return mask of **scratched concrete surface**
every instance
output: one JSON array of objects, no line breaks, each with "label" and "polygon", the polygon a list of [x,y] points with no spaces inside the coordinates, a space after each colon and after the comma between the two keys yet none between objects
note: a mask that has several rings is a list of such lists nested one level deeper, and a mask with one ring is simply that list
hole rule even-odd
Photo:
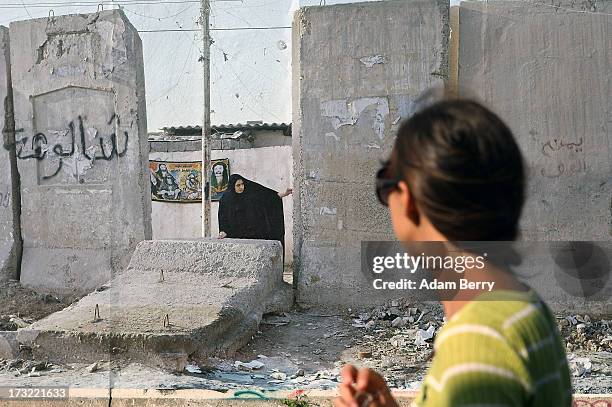
[{"label": "scratched concrete surface", "polygon": [[294,262],[300,302],[318,304],[371,304],[384,301],[380,293],[371,288],[360,270],[360,240],[392,240],[393,236],[387,210],[377,202],[374,192],[374,182],[380,159],[388,157],[400,120],[411,114],[415,97],[428,87],[441,84],[448,75],[448,1],[401,0],[302,8],[295,14],[293,32],[293,86],[294,232]]},{"label": "scratched concrete surface", "polygon": [[23,284],[39,291],[61,294],[86,294],[109,280],[113,274],[126,268],[137,242],[151,238],[151,208],[148,173],[148,153],[142,48],[138,34],[120,9],[90,14],[77,14],[10,23],[11,47],[11,66],[17,134],[17,161],[21,177],[22,231],[24,246],[21,280]]},{"label": "scratched concrete surface", "polygon": [[459,86],[483,99],[510,125],[524,154],[529,171],[528,197],[522,220],[521,228],[524,240],[545,241],[582,240],[609,241],[612,237],[612,93],[611,69],[612,63],[612,1],[576,2],[562,0],[554,5],[514,1],[462,2],[460,9]]},{"label": "scratched concrete surface", "polygon": [[[187,360],[230,354],[247,342],[255,331],[264,312],[287,310],[293,303],[291,287],[283,281],[281,247],[279,242],[230,239],[204,239],[196,241],[144,241],[138,245],[129,267],[100,289],[67,308],[49,316],[18,332],[18,341],[33,348],[35,356],[57,362],[76,362],[104,360],[138,360],[145,364],[182,371]],[[98,305],[99,316],[95,313]]]}]

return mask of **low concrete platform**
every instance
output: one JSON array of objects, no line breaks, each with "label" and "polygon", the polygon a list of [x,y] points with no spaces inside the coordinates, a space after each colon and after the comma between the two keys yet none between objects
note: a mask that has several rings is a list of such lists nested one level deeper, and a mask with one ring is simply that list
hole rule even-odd
[{"label": "low concrete platform", "polygon": [[147,365],[182,371],[188,359],[200,360],[210,356],[228,356],[245,344],[256,330],[263,314],[267,312],[289,310],[293,301],[292,288],[282,280],[282,249],[279,242],[271,241],[231,239],[202,239],[194,241],[180,240],[144,241],[139,244],[127,269],[104,286],[67,308],[51,315],[18,332],[18,341],[32,348],[35,357],[57,363],[110,360],[138,361]]}]

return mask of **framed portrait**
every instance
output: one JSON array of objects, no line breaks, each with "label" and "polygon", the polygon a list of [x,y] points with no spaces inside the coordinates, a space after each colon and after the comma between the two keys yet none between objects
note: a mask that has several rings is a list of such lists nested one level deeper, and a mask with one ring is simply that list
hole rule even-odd
[{"label": "framed portrait", "polygon": [[229,159],[225,158],[223,159],[217,159],[211,160],[210,185],[211,201],[219,201],[224,193],[228,187],[230,174],[230,170]]},{"label": "framed portrait", "polygon": [[150,169],[151,197],[153,201],[158,201],[180,203],[193,203],[202,201],[202,164],[200,161],[188,162],[178,162],[156,161],[150,160],[149,165]]}]

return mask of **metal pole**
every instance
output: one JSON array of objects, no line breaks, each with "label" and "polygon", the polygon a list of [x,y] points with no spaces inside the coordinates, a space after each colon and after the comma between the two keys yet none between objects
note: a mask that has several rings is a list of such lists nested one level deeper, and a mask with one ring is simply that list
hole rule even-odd
[{"label": "metal pole", "polygon": [[210,196],[211,196],[209,184],[210,176],[210,37],[209,24],[210,0],[201,0],[201,19],[203,39],[202,59],[203,67],[203,88],[204,106],[202,132],[202,183],[203,187],[202,198],[202,237],[211,237],[210,218]]}]

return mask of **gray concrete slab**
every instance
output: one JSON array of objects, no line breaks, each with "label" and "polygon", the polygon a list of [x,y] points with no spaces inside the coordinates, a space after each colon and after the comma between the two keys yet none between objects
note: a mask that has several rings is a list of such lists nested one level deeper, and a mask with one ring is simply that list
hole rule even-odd
[{"label": "gray concrete slab", "polygon": [[583,9],[584,4],[563,0],[554,5],[514,1],[461,2],[460,14],[459,85],[466,91],[474,93],[498,113],[510,125],[524,154],[529,171],[528,197],[521,224],[523,239],[544,241],[573,240],[610,240],[612,236],[612,84],[609,78],[612,59],[612,2],[591,2],[588,9]]},{"label": "gray concrete slab", "polygon": [[380,160],[388,156],[400,121],[411,113],[415,97],[428,87],[441,84],[448,75],[449,2],[412,0],[362,3],[302,8],[295,14],[293,30],[293,71],[294,103],[293,107],[294,207],[294,281],[297,285],[300,302],[322,304],[371,304],[383,301],[380,292],[375,292],[360,271],[360,240],[393,240],[388,211],[377,202],[374,191],[375,174]]},{"label": "gray concrete slab", "polygon": [[0,282],[18,278],[19,266],[21,251],[19,225],[19,205],[15,205],[15,193],[19,197],[18,184],[18,175],[15,170],[16,163],[14,149],[11,153],[11,147],[14,136],[11,131],[12,127],[12,94],[11,96],[9,33],[9,29],[0,25],[0,130],[2,134],[3,148],[0,149],[0,172],[4,175],[0,181]]},{"label": "gray concrete slab", "polygon": [[[71,306],[19,331],[18,340],[34,349],[39,357],[58,362],[69,362],[128,359],[173,370],[183,370],[187,357],[194,359],[230,354],[247,342],[255,331],[264,312],[285,310],[292,305],[291,287],[283,282],[281,246],[279,242],[257,240],[219,239],[204,239],[196,241],[145,241],[139,244],[128,268],[99,290],[90,294]],[[95,313],[97,308],[99,312],[99,321]]]},{"label": "gray concrete slab", "polygon": [[19,354],[19,344],[17,340],[17,331],[0,331],[0,359],[4,359],[8,360],[17,358]]},{"label": "gray concrete slab", "polygon": [[120,9],[92,14],[69,15],[10,23],[11,55],[19,172],[21,176],[22,210],[21,222],[24,247],[21,280],[23,284],[40,291],[60,294],[87,293],[109,280],[113,273],[125,269],[137,242],[151,238],[151,209],[148,174],[148,153],[142,48],[138,34]]}]

